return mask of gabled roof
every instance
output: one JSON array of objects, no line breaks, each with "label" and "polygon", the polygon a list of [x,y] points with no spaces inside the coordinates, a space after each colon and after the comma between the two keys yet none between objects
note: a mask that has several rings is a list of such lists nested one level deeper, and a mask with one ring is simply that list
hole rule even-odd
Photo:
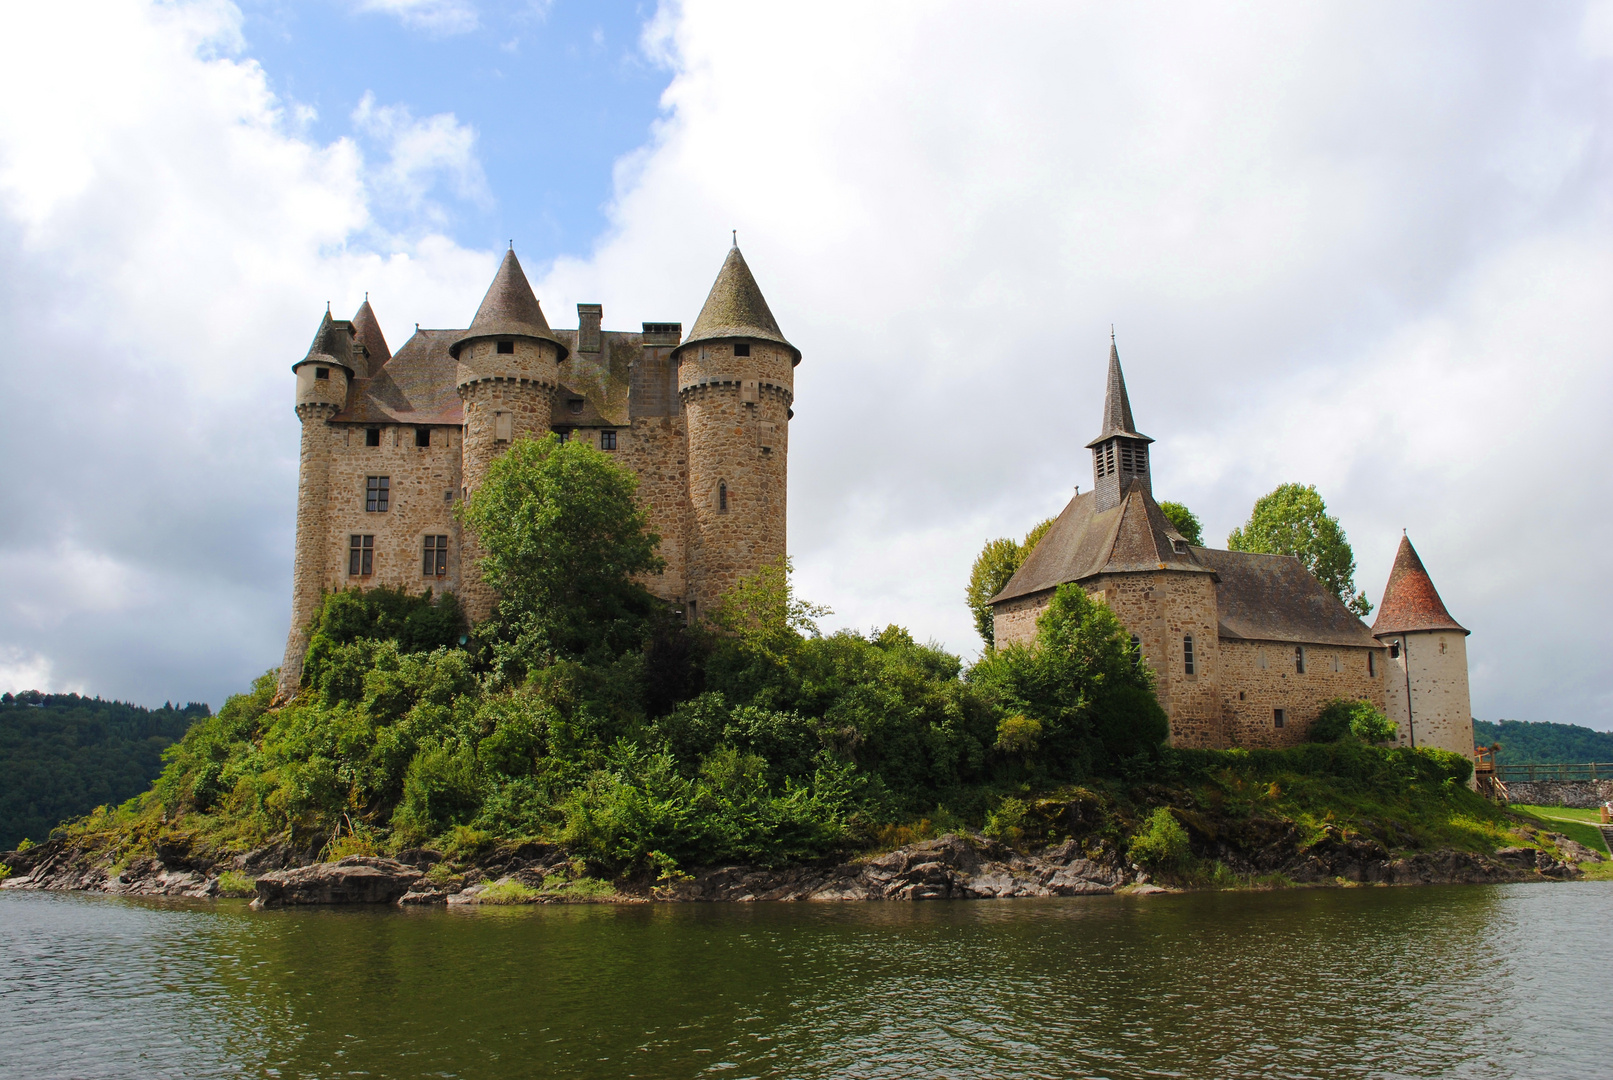
[{"label": "gabled roof", "polygon": [[1086,445],[1090,448],[1117,436],[1123,436],[1151,443],[1152,439],[1136,431],[1116,344],[1112,339],[1105,399],[1102,432]]},{"label": "gabled roof", "polygon": [[362,377],[372,376],[391,359],[391,354],[381,329],[366,294],[366,298],[352,319],[352,323],[358,344],[362,345],[367,355],[367,370],[359,373]]},{"label": "gabled roof", "polygon": [[1200,563],[1190,547],[1185,554],[1175,551],[1175,541],[1186,541],[1168,521],[1143,484],[1128,479],[1119,504],[1101,512],[1095,510],[1095,492],[1075,495],[1003,590],[989,602],[996,603],[1051,589],[1063,583],[1085,580],[1100,574],[1158,570],[1209,573],[1213,571]]},{"label": "gabled roof", "polygon": [[308,353],[304,358],[293,365],[293,371],[304,364],[311,363],[344,367],[352,374],[357,372],[352,347],[354,335],[352,325],[345,321],[333,320],[328,307],[319,325]]},{"label": "gabled roof", "polygon": [[1379,644],[1362,621],[1316,579],[1297,557],[1194,548],[1195,557],[1217,573],[1216,590],[1220,637],[1226,639],[1375,648]]},{"label": "gabled roof", "polygon": [[1379,636],[1412,631],[1446,630],[1469,634],[1448,612],[1408,537],[1403,536],[1371,633]]},{"label": "gabled roof", "polygon": [[462,330],[418,330],[371,379],[355,379],[351,385],[346,408],[334,418],[334,422],[359,423],[442,424],[455,425],[463,423],[463,406],[457,391],[456,363],[449,353],[451,343],[462,336]]},{"label": "gabled roof", "polygon": [[551,330],[512,248],[506,254],[468,330],[449,346],[450,356],[457,357],[460,348],[470,341],[493,337],[526,337],[550,341],[557,346],[563,360],[569,349]]},{"label": "gabled roof", "polygon": [[730,251],[687,338],[678,347],[677,352],[697,342],[737,338],[747,338],[776,342],[791,350],[797,364],[801,357],[800,351],[784,338],[757,284],[736,244]]}]

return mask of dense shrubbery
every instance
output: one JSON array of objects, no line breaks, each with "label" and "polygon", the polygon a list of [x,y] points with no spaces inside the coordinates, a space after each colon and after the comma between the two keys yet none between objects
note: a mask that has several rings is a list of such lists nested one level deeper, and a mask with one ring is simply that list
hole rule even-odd
[{"label": "dense shrubbery", "polygon": [[1309,734],[1312,742],[1330,743],[1351,736],[1368,743],[1384,743],[1395,739],[1396,729],[1394,723],[1368,702],[1340,698],[1326,702],[1310,729]]}]

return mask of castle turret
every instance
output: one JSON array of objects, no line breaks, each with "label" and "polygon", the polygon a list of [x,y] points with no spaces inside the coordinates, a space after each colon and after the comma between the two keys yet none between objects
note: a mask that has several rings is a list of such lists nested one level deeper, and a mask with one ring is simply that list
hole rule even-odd
[{"label": "castle turret", "polygon": [[1403,536],[1371,633],[1389,649],[1384,691],[1387,716],[1397,724],[1400,745],[1419,747],[1430,746],[1472,756],[1474,745],[1465,640],[1469,633],[1451,617],[1408,537]]},{"label": "castle turret", "polygon": [[705,614],[735,582],[785,555],[787,433],[793,399],[793,371],[802,354],[784,338],[736,243],[729,253],[689,335],[674,351],[680,395],[687,417],[690,518],[687,587],[691,618]]},{"label": "castle turret", "polygon": [[1095,513],[1118,506],[1128,482],[1135,481],[1151,494],[1148,445],[1154,440],[1136,431],[1116,345],[1112,338],[1107,381],[1102,432],[1086,446],[1093,451]]},{"label": "castle turret", "polygon": [[296,413],[302,424],[291,628],[278,682],[278,696],[283,699],[295,694],[301,680],[302,664],[308,641],[307,626],[319,604],[323,585],[323,562],[328,546],[326,511],[335,433],[329,421],[344,407],[357,365],[364,364],[363,347],[356,342],[352,323],[334,320],[327,308],[307,355],[291,367],[296,377]]},{"label": "castle turret", "polygon": [[[519,437],[541,438],[550,432],[552,398],[559,385],[559,365],[569,350],[553,333],[512,249],[507,253],[468,330],[450,346],[450,353],[457,361],[457,388],[464,405],[463,430],[463,482],[468,492],[478,489],[493,459]],[[494,597],[472,569],[478,556],[472,537],[466,536],[462,562],[467,571],[462,586],[465,612],[473,622],[490,614]]]}]

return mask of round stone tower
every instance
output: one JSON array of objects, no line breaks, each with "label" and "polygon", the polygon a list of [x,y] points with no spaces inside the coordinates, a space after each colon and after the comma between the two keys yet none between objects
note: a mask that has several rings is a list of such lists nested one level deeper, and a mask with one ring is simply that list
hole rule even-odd
[{"label": "round stone tower", "polygon": [[334,439],[338,437],[330,422],[346,404],[349,385],[361,360],[356,351],[352,323],[334,320],[327,309],[307,355],[291,367],[295,375],[296,413],[302,424],[296,530],[291,628],[278,682],[278,698],[293,697],[300,684],[302,665],[308,642],[308,624],[319,605],[324,581],[323,559],[328,549],[326,510]]},{"label": "round stone tower", "polygon": [[1371,632],[1387,649],[1385,696],[1387,716],[1397,724],[1399,745],[1440,748],[1470,757],[1475,753],[1465,640],[1469,633],[1450,616],[1408,537],[1403,537]]},{"label": "round stone tower", "polygon": [[[519,437],[542,438],[550,432],[552,399],[559,383],[559,364],[569,352],[548,325],[514,252],[508,251],[468,330],[450,346],[450,355],[457,360],[457,389],[464,405],[462,467],[466,493],[477,490],[494,458]],[[489,616],[495,599],[492,590],[482,583],[474,568],[479,554],[473,537],[466,533],[460,562],[465,569],[461,598],[467,615],[473,623]]]},{"label": "round stone tower", "polygon": [[786,554],[786,485],[788,420],[793,416],[793,371],[802,356],[783,336],[736,243],[729,253],[689,335],[673,353],[687,425],[690,522],[688,541],[688,601],[691,619],[705,616],[736,582]]}]

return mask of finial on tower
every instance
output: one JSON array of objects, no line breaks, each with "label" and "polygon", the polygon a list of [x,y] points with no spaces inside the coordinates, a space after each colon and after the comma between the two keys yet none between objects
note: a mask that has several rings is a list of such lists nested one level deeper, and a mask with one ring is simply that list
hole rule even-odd
[{"label": "finial on tower", "polygon": [[1116,344],[1115,329],[1114,324],[1111,324],[1111,337],[1112,345]]},{"label": "finial on tower", "polygon": [[737,248],[737,229],[733,229],[731,232],[731,243],[733,247]]},{"label": "finial on tower", "polygon": [[330,314],[331,310],[331,301],[327,300],[327,314]]},{"label": "finial on tower", "polygon": [[513,252],[513,237],[509,241],[509,250]]}]

